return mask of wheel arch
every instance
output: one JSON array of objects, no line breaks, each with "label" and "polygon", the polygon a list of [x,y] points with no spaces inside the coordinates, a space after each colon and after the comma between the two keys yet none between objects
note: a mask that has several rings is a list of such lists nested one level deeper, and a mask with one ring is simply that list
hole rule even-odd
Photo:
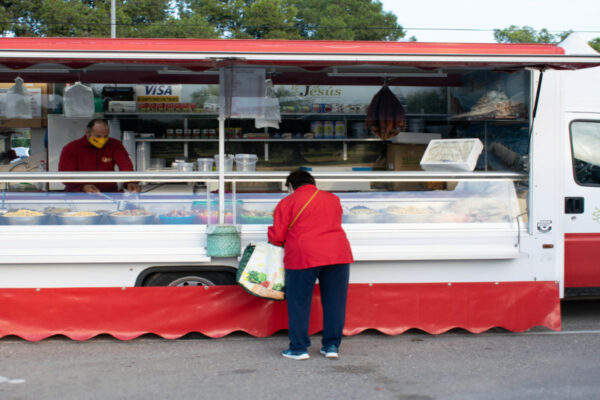
[{"label": "wheel arch", "polygon": [[192,273],[213,272],[228,273],[236,276],[237,268],[231,266],[221,265],[207,265],[185,266],[171,265],[173,266],[168,266],[150,267],[145,269],[139,273],[136,279],[135,284],[136,287],[145,286],[145,284],[153,275],[161,273]]}]

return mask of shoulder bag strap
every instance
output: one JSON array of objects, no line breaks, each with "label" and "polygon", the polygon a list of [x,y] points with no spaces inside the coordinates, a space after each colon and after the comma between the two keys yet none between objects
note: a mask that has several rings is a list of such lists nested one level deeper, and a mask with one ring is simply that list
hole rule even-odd
[{"label": "shoulder bag strap", "polygon": [[288,231],[289,231],[298,218],[313,199],[319,191],[319,189],[317,189],[308,200],[304,205],[302,208],[294,218],[288,227]]}]

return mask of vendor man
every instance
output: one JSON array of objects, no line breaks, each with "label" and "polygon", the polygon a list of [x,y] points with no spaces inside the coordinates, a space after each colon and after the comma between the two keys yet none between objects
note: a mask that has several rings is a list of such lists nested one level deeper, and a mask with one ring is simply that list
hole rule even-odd
[{"label": "vendor man", "polygon": [[[93,119],[88,123],[84,136],[69,143],[62,149],[58,167],[58,171],[114,171],[115,165],[119,167],[119,171],[133,171],[133,166],[128,153],[120,141],[109,137],[109,123],[103,119]],[[100,183],[65,183],[65,191],[94,193],[103,192],[118,192],[118,185],[113,182],[102,182]],[[139,192],[141,187],[135,182],[124,183],[125,190]]]}]

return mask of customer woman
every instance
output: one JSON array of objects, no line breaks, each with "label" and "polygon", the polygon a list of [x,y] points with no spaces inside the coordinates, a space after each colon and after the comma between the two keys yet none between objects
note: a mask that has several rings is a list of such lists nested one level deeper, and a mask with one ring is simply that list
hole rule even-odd
[{"label": "customer woman", "polygon": [[289,321],[289,348],[281,353],[284,357],[300,360],[309,359],[307,349],[311,345],[308,331],[312,297],[315,281],[319,280],[323,313],[323,330],[321,354],[328,358],[337,358],[344,326],[349,275],[349,264],[354,262],[349,242],[341,225],[342,219],[342,209],[339,198],[333,194],[316,188],[314,178],[306,171],[298,170],[291,173],[286,180],[286,185],[291,194],[282,199],[276,207],[274,213],[274,224],[268,228],[268,238],[271,245],[284,246],[285,288]]}]

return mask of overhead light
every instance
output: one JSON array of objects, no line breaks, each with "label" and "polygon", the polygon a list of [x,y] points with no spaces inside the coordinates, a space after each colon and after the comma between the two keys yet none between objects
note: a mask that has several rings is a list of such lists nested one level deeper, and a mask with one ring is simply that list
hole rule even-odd
[{"label": "overhead light", "polygon": [[336,67],[332,72],[327,73],[328,76],[337,77],[374,77],[389,78],[398,77],[433,78],[445,78],[449,74],[438,71],[433,73],[409,72],[388,73],[390,72],[338,72]]}]

